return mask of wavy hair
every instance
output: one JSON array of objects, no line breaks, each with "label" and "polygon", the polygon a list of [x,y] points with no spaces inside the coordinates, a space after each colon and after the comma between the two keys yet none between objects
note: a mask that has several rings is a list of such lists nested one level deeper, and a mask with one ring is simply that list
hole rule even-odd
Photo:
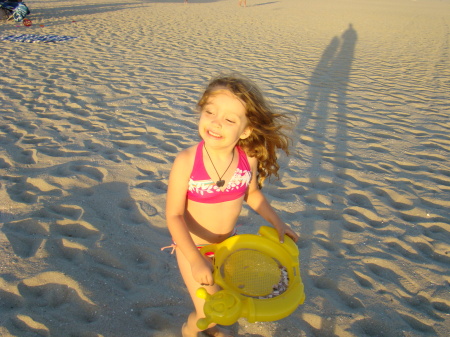
[{"label": "wavy hair", "polygon": [[239,140],[238,145],[243,148],[250,157],[255,157],[258,161],[257,175],[258,185],[261,189],[265,179],[273,175],[279,178],[278,172],[279,168],[277,161],[277,149],[282,149],[288,156],[290,139],[283,131],[287,124],[282,123],[282,119],[288,119],[288,116],[275,112],[263,95],[260,89],[252,82],[248,79],[240,75],[224,75],[214,78],[207,86],[197,105],[201,109],[207,102],[209,97],[216,91],[222,89],[226,89],[230,91],[244,103],[246,110],[246,116],[248,121],[248,125],[252,130],[251,134],[248,138]]}]

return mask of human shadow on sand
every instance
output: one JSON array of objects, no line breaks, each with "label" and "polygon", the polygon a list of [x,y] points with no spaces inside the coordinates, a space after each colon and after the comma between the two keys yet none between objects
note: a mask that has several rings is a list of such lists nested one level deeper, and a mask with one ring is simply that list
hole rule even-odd
[{"label": "human shadow on sand", "polygon": [[[336,171],[329,172],[329,166],[326,160],[340,158],[339,166],[334,164],[332,170],[338,170],[340,166],[346,166],[346,158],[341,158],[341,154],[348,152],[347,134],[349,127],[347,123],[347,94],[357,38],[357,33],[352,24],[339,36],[333,37],[323,52],[309,79],[308,89],[304,107],[300,112],[292,134],[296,136],[291,147],[308,146],[312,151],[311,161],[306,169],[305,191],[314,190],[314,193],[329,195],[331,189],[333,195],[344,194],[344,191],[335,191],[341,186],[336,180]],[[310,201],[305,203],[305,209],[301,212],[294,214],[295,219],[301,222],[301,237],[299,243],[301,250],[301,267],[307,302],[308,300],[308,290],[320,284],[322,280],[306,277],[309,271],[316,261],[311,254],[309,239],[315,241],[319,244],[330,243],[326,238],[316,238],[314,233],[323,227],[319,223],[341,221],[343,216],[339,210],[338,200],[334,206],[325,208],[312,195]],[[323,307],[328,307],[327,312],[323,312],[323,317],[319,329],[304,321],[304,331],[310,331],[311,335],[336,336],[336,316],[331,312],[333,307],[323,303]],[[298,320],[301,316],[302,306],[296,312],[279,323],[274,336],[286,335],[289,331],[286,327],[295,326],[290,320]],[[338,242],[342,239],[341,226],[337,225],[328,227],[328,238],[333,238],[333,242]],[[325,271],[333,267],[333,259],[329,258],[329,265],[323,267]],[[330,244],[327,249],[333,254],[333,248]],[[339,281],[335,279],[333,284]],[[291,192],[296,193],[295,189]]]}]

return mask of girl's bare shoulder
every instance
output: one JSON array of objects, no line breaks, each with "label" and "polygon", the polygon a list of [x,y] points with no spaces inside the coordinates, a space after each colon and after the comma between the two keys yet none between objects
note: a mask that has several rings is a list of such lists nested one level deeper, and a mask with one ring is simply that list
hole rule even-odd
[{"label": "girl's bare shoulder", "polygon": [[170,173],[169,184],[172,185],[181,186],[188,181],[194,164],[195,157],[196,145],[194,145],[179,152],[176,157],[173,163]]},{"label": "girl's bare shoulder", "polygon": [[174,162],[178,165],[186,165],[193,164],[195,157],[196,151],[198,144],[195,145],[190,147],[183,150],[179,152]]}]

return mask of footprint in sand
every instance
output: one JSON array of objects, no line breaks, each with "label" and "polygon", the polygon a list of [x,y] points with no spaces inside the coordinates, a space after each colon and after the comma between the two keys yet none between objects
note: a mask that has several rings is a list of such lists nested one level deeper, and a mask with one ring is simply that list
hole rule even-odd
[{"label": "footprint in sand", "polygon": [[27,164],[34,164],[38,163],[37,152],[37,150],[35,149],[31,149],[27,150],[22,150],[20,153],[21,158],[18,160],[22,163]]},{"label": "footprint in sand", "polygon": [[354,190],[352,191],[347,191],[347,196],[349,201],[353,202],[356,206],[362,207],[368,209],[374,209],[372,202],[372,197],[369,192],[363,191]]},{"label": "footprint in sand", "polygon": [[48,308],[49,313],[57,314],[54,309],[63,308],[66,313],[75,317],[81,322],[88,323],[95,321],[97,316],[97,307],[89,297],[84,292],[80,285],[75,280],[63,273],[55,271],[51,271],[38,274],[36,276],[22,280],[18,283],[17,288],[27,306],[32,306],[36,308]]},{"label": "footprint in sand", "polygon": [[13,164],[12,163],[9,158],[8,158],[4,156],[0,156],[0,169],[4,169],[12,167]]},{"label": "footprint in sand", "polygon": [[29,123],[24,122],[22,123],[13,118],[11,119],[12,124],[0,126],[0,142],[8,152],[12,156],[14,156],[14,161],[24,164],[34,164],[38,163],[38,151],[33,148],[28,148],[36,145],[37,143],[49,141],[47,138],[41,138],[36,136],[32,133],[36,128],[35,124],[28,122]]},{"label": "footprint in sand", "polygon": [[3,225],[3,230],[15,254],[23,258],[28,258],[37,254],[38,250],[42,249],[45,242],[49,235],[49,230],[48,225],[35,219],[30,218],[27,219],[9,222]]},{"label": "footprint in sand", "polygon": [[364,306],[360,300],[354,296],[346,293],[340,289],[338,285],[336,280],[330,278],[325,276],[313,276],[312,278],[315,286],[319,289],[326,291],[328,293],[324,296],[328,298],[332,298],[338,295],[338,301],[343,302],[347,306],[352,309],[363,308]]},{"label": "footprint in sand", "polygon": [[18,124],[16,119],[12,118],[11,120],[11,124],[7,124],[9,125],[4,124],[0,126],[0,130],[2,133],[0,138],[0,142],[5,145],[18,143],[17,142],[26,135],[27,135],[27,131],[19,129]]},{"label": "footprint in sand", "polygon": [[150,191],[156,194],[160,194],[162,195],[167,193],[167,185],[165,182],[159,181],[146,181],[136,185],[136,187],[145,189]]},{"label": "footprint in sand", "polygon": [[98,238],[99,234],[97,229],[87,222],[80,220],[84,211],[80,207],[72,205],[52,205],[38,212],[38,216],[43,219],[60,219],[51,224],[32,218],[4,223],[3,230],[15,254],[24,258],[28,258],[40,254],[58,255],[61,252],[65,258],[74,259],[87,249],[85,245],[89,246],[93,245]]},{"label": "footprint in sand", "polygon": [[80,150],[70,150],[61,146],[57,145],[51,145],[49,146],[43,146],[39,147],[39,152],[40,152],[48,156],[55,157],[84,157],[89,156],[92,154],[88,151]]},{"label": "footprint in sand", "polygon": [[25,303],[24,299],[19,292],[16,286],[12,283],[8,282],[0,276],[0,309],[6,312],[13,311],[22,308]]},{"label": "footprint in sand", "polygon": [[84,141],[84,144],[87,149],[95,153],[100,153],[105,158],[109,160],[113,161],[117,163],[122,162],[122,157],[126,158],[128,156],[123,156],[120,151],[114,148],[106,146],[105,144],[97,139],[90,139],[92,140],[88,140]]},{"label": "footprint in sand", "polygon": [[60,188],[49,183],[44,180],[39,178],[19,177],[14,177],[12,180],[16,183],[9,188],[8,187],[8,192],[11,199],[16,201],[30,204],[36,202],[40,199],[50,198],[54,196],[62,196],[64,193]]},{"label": "footprint in sand", "polygon": [[80,220],[84,212],[83,208],[77,205],[71,205],[61,204],[59,205],[49,205],[46,209],[49,214],[47,217],[49,218],[58,219],[63,219],[67,218],[75,220]]},{"label": "footprint in sand", "polygon": [[89,247],[93,247],[98,239],[99,239],[101,234],[99,230],[86,221],[80,220],[75,221],[70,219],[64,219],[62,220],[58,220],[50,226],[51,234],[51,242],[49,242],[49,251],[53,252],[53,255],[57,257],[62,256],[69,260],[80,262],[86,252],[88,251]]},{"label": "footprint in sand", "polygon": [[[105,183],[94,186],[84,191],[83,202],[89,205],[89,213],[95,212],[103,221],[125,224],[137,225],[149,222],[149,218],[159,213],[158,210],[148,202],[143,200],[144,196],[137,192],[138,196],[132,196],[129,184],[118,182],[113,183]],[[157,194],[165,194],[167,187],[165,183],[156,181],[157,182],[144,182],[135,187],[148,189],[151,192]]]},{"label": "footprint in sand", "polygon": [[374,336],[393,337],[397,337],[404,336],[393,330],[386,323],[386,319],[383,317],[371,317],[369,318],[364,318],[355,320],[352,324],[352,331],[357,331],[357,335],[364,336]]},{"label": "footprint in sand", "polygon": [[103,182],[107,176],[108,172],[105,168],[101,167],[97,167],[87,164],[83,162],[73,162],[71,163],[63,164],[56,169],[55,175],[57,176],[68,177],[79,176],[81,175],[99,182]]}]

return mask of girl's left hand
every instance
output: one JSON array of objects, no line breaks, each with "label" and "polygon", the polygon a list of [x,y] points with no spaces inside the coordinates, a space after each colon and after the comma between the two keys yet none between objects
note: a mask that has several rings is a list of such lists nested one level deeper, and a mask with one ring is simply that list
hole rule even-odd
[{"label": "girl's left hand", "polygon": [[280,243],[284,243],[284,235],[286,235],[290,237],[294,242],[297,242],[299,238],[299,234],[298,236],[288,225],[284,224],[281,224],[283,225],[278,228],[277,229],[279,237]]}]

